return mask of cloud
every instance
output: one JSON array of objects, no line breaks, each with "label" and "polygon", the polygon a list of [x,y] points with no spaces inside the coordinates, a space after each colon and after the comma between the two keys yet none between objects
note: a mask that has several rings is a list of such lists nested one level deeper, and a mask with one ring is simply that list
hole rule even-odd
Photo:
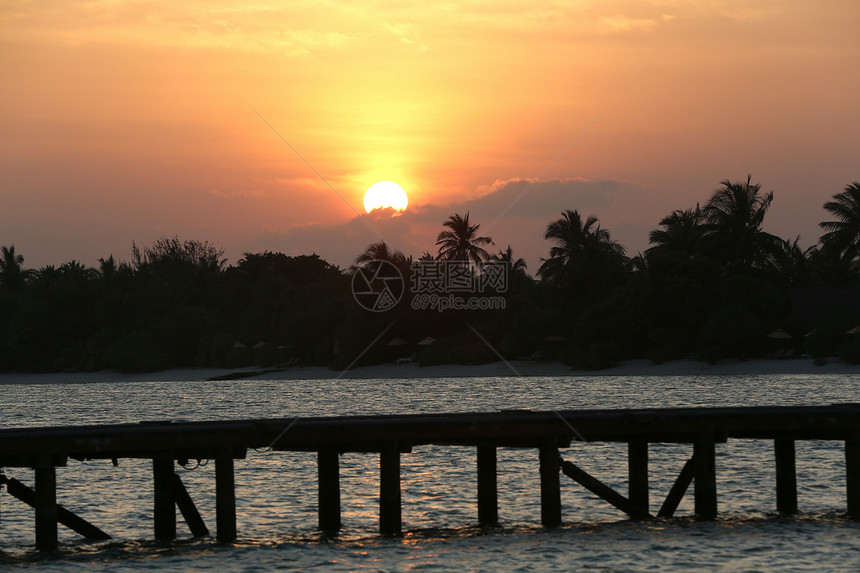
[{"label": "cloud", "polygon": [[[286,7],[261,4],[237,7],[232,3],[187,2],[159,5],[147,2],[112,2],[96,1],[78,5],[45,2],[20,5],[21,11],[14,14],[17,19],[25,18],[32,22],[25,26],[3,30],[17,37],[50,44],[59,43],[74,47],[96,44],[110,44],[120,46],[136,46],[225,50],[252,53],[273,53],[290,57],[305,57],[323,51],[340,51],[351,47],[363,37],[361,31],[341,23],[340,28],[349,28],[346,32],[338,28],[338,23],[325,20],[323,26],[305,13]],[[0,23],[10,19],[0,16]]]},{"label": "cloud", "polygon": [[648,31],[658,24],[655,19],[632,18],[622,15],[615,15],[600,18],[601,24],[608,28],[613,32]]},{"label": "cloud", "polygon": [[401,42],[408,45],[416,46],[418,50],[422,52],[426,51],[430,47],[423,40],[423,35],[421,29],[415,24],[411,22],[392,22],[388,23],[384,22],[381,24],[384,28]]},{"label": "cloud", "polygon": [[[254,243],[254,249],[280,251],[290,255],[315,253],[342,267],[346,267],[371,243],[384,239],[391,247],[418,258],[425,251],[436,254],[435,241],[444,221],[453,214],[470,212],[471,219],[495,239],[495,251],[509,244],[535,268],[539,257],[545,255],[546,246],[543,237],[547,223],[558,218],[564,209],[576,209],[585,215],[596,214],[601,217],[629,195],[639,192],[639,186],[628,182],[613,180],[592,181],[580,178],[540,180],[525,178],[513,178],[478,187],[474,198],[442,205],[432,204],[414,205],[402,214],[382,213],[362,214],[340,224],[314,223],[284,227],[266,227]],[[489,227],[493,220],[498,220],[498,225]]]},{"label": "cloud", "polygon": [[416,242],[412,237],[415,231],[416,215],[385,218],[366,215],[359,215],[342,224],[325,224],[317,222],[308,224],[279,227],[268,226],[262,230],[262,234],[252,243],[251,250],[260,251],[266,250],[279,251],[291,256],[314,253],[343,268],[348,267],[360,253],[364,251],[370,244],[383,240],[394,249],[417,256],[432,246]]},{"label": "cloud", "polygon": [[581,210],[595,209],[611,205],[617,192],[623,191],[624,183],[613,180],[592,181],[581,178],[572,178],[540,180],[533,178],[514,178],[506,180],[497,180],[492,185],[479,187],[477,199],[456,205],[462,207],[473,205],[475,210],[494,218],[506,213],[504,216],[518,216],[545,215],[569,208],[575,208]]}]

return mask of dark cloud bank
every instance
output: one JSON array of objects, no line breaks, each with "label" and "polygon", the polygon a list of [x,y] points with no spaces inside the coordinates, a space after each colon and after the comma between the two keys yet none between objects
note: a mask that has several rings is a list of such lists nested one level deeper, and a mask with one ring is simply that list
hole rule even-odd
[{"label": "dark cloud bank", "polygon": [[436,252],[435,239],[446,219],[453,214],[469,212],[473,222],[481,224],[480,232],[490,235],[495,241],[494,250],[501,250],[512,244],[516,255],[526,258],[532,271],[536,268],[540,257],[546,256],[549,246],[543,237],[547,224],[558,218],[564,209],[577,209],[584,215],[596,214],[604,223],[611,220],[612,209],[628,195],[641,192],[635,184],[614,180],[592,181],[577,178],[540,181],[516,178],[479,188],[473,197],[445,205],[428,204],[411,206],[405,213],[377,212],[357,216],[345,223],[328,225],[315,223],[282,229],[266,228],[254,246],[256,250],[281,251],[291,255],[316,253],[335,264],[346,266],[371,243],[384,240],[394,248],[417,257],[424,251]]}]

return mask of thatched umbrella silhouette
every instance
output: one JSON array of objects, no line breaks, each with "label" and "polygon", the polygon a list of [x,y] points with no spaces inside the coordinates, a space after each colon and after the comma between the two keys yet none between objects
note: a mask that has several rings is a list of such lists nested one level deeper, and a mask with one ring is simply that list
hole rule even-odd
[{"label": "thatched umbrella silhouette", "polygon": [[793,339],[793,336],[788,333],[782,329],[777,329],[767,335],[767,338],[781,340],[788,340]]}]

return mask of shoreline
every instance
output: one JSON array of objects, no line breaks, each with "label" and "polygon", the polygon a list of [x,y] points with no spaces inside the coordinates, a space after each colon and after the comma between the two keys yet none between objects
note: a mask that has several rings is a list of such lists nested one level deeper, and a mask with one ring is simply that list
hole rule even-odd
[{"label": "shoreline", "polygon": [[264,370],[254,367],[239,369],[198,368],[188,369],[171,369],[158,372],[127,374],[111,371],[39,374],[35,373],[0,373],[0,386],[11,384],[69,384],[92,383],[203,381],[218,377],[240,380],[288,380],[418,378],[499,377],[520,377],[552,376],[569,377],[596,376],[695,376],[818,375],[860,375],[860,365],[850,365],[832,357],[824,366],[816,366],[811,358],[795,358],[783,360],[759,359],[723,361],[713,365],[691,360],[677,360],[655,365],[647,360],[624,361],[611,368],[597,371],[576,370],[557,362],[512,361],[473,365],[443,365],[419,367],[417,363],[397,364],[386,364],[358,367],[344,373],[324,367],[293,367],[276,370]]}]

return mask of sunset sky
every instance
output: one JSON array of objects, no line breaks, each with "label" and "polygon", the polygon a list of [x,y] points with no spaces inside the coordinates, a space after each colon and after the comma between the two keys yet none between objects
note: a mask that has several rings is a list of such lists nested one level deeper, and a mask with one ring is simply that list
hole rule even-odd
[{"label": "sunset sky", "polygon": [[[747,174],[776,196],[764,228],[807,245],[817,242],[824,202],[860,176],[860,2],[849,0],[708,1],[690,0],[390,2],[93,1],[89,2],[0,0],[0,245],[14,245],[30,269],[75,259],[90,265],[111,254],[127,261],[133,243],[148,244],[162,236],[207,240],[223,247],[232,264],[246,252],[314,253],[343,267],[379,236],[407,254],[436,253],[435,238],[447,216],[468,210],[501,250],[510,244],[533,273],[550,246],[543,238],[546,225],[568,208],[595,215],[632,256],[648,247],[647,235],[668,212],[704,203],[722,179],[743,180]],[[360,216],[364,191],[379,179],[398,182],[409,193],[410,209],[396,218]]]}]

